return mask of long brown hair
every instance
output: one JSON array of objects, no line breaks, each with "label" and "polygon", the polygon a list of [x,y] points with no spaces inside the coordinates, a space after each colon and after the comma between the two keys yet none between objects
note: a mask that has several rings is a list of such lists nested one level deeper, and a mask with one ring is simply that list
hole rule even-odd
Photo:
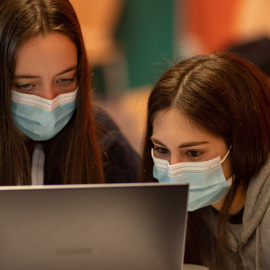
[{"label": "long brown hair", "polygon": [[0,175],[1,173],[0,185],[31,184],[31,167],[29,155],[25,145],[13,123],[11,107],[11,89],[16,63],[16,54],[22,45],[37,35],[45,35],[57,31],[67,35],[77,46],[78,58],[78,65],[77,72],[78,84],[77,109],[68,125],[52,139],[45,143],[46,160],[45,165],[45,180],[46,184],[55,183],[55,177],[58,177],[59,183],[82,183],[103,182],[104,178],[102,168],[102,163],[97,141],[95,123],[92,114],[92,110],[90,88],[90,74],[89,67],[82,35],[78,19],[73,8],[68,0],[1,0],[0,9],[0,91],[1,95],[0,102]]},{"label": "long brown hair", "polygon": [[186,59],[176,64],[167,71],[154,86],[148,101],[147,124],[142,155],[141,177],[142,181],[153,181],[153,163],[150,150],[153,146],[150,139],[153,131],[153,120],[157,112],[174,108],[184,114],[197,126],[219,138],[223,138],[228,147],[232,146],[230,154],[232,169],[235,178],[219,215],[219,240],[224,240],[229,209],[234,198],[238,186],[243,183],[246,189],[252,177],[258,172],[269,156],[270,146],[270,87],[268,78],[253,65],[233,54],[225,53],[217,53],[210,55],[201,55]]}]

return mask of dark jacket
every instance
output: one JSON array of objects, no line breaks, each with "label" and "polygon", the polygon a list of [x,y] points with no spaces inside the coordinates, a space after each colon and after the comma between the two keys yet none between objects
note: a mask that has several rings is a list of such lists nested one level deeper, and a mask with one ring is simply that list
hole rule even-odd
[{"label": "dark jacket", "polygon": [[99,108],[93,110],[98,132],[98,139],[100,147],[102,152],[102,156],[104,164],[104,169],[106,182],[111,183],[136,182],[138,177],[138,172],[139,156],[137,152],[133,149],[127,140],[121,132],[119,128],[106,112]]}]

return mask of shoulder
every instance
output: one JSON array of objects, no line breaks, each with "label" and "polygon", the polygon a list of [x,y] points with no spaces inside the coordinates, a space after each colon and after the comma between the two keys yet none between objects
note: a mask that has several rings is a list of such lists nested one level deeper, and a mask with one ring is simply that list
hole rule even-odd
[{"label": "shoulder", "polygon": [[116,124],[109,114],[103,109],[100,107],[96,105],[95,105],[92,110],[93,114],[94,120],[98,128],[107,129],[112,129],[119,130],[118,126]]},{"label": "shoulder", "polygon": [[249,185],[247,191],[245,205],[245,215],[247,216],[247,220],[248,224],[250,222],[249,218],[254,218],[254,213],[258,214],[258,210],[264,212],[267,207],[269,207],[270,203],[270,195],[269,197],[270,191],[270,158],[268,158],[268,159],[257,174],[250,180]]},{"label": "shoulder", "polygon": [[119,129],[118,128],[116,124],[112,119],[108,113],[103,109],[100,107],[96,105],[93,108],[92,113],[93,111],[93,116],[97,126],[104,126],[105,123],[106,125],[106,127],[110,127],[115,129]]},{"label": "shoulder", "polygon": [[138,177],[139,155],[133,148],[130,144],[117,125],[109,115],[106,111],[98,107],[94,107],[93,112],[94,119],[96,124],[97,133],[97,137],[101,151],[103,160],[105,175],[107,182],[136,182]]},{"label": "shoulder", "polygon": [[253,234],[259,225],[261,230],[262,231],[266,230],[269,235],[270,209],[270,160],[268,160],[261,169],[250,181],[247,192],[246,196],[244,213],[243,218],[243,239],[246,240]]},{"label": "shoulder", "polygon": [[97,133],[98,137],[98,140],[101,146],[107,147],[115,140],[120,138],[122,134],[119,128],[115,122],[105,110],[97,106],[96,105],[93,109],[93,115],[96,126]]}]

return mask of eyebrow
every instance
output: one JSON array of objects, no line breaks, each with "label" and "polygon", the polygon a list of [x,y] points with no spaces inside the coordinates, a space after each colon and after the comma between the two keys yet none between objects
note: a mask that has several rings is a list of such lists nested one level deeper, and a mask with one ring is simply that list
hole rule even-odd
[{"label": "eyebrow", "polygon": [[[33,75],[28,75],[21,74],[13,76],[17,79],[25,78],[28,79],[34,79],[39,78],[39,76]],[[77,65],[74,65],[66,69],[55,75],[56,76],[58,76],[66,73],[77,69]]]},{"label": "eyebrow", "polygon": [[[197,142],[199,141],[192,141],[190,142],[186,142],[180,145],[179,146],[180,150],[182,148],[191,147],[199,145],[207,144],[210,142],[203,141]],[[167,146],[157,139],[155,138],[150,138],[152,142],[156,143],[157,144],[161,145],[165,147],[167,147]]]}]

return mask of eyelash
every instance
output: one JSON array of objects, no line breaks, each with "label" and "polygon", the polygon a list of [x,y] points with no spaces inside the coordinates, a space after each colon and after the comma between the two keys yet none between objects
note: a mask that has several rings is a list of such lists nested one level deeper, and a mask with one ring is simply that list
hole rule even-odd
[{"label": "eyelash", "polygon": [[74,78],[62,78],[64,79],[60,79],[56,82],[58,82],[63,86],[65,86],[69,84],[74,82]]},{"label": "eyelash", "polygon": [[[57,82],[61,87],[65,87],[74,82],[75,80],[75,78],[64,78],[57,80]],[[35,85],[36,84],[28,83],[26,84],[16,84],[15,87],[19,90],[31,90]]]},{"label": "eyelash", "polygon": [[[200,157],[203,153],[202,151],[194,150],[187,150],[189,151],[185,152],[185,155],[189,156],[191,158],[196,158]],[[155,146],[153,147],[154,151],[157,151],[159,155],[165,155],[170,153],[170,152],[167,148]]]},{"label": "eyelash", "polygon": [[193,150],[191,150],[186,153],[189,153],[189,156],[192,158],[196,158],[201,156],[202,152],[201,151]]},{"label": "eyelash", "polygon": [[154,146],[154,151],[156,151],[160,154],[166,154],[170,152],[167,148],[162,147]]},{"label": "eyelash", "polygon": [[20,90],[30,90],[33,85],[34,84],[28,83],[30,84],[20,84],[22,85],[19,84],[15,85],[16,88]]}]

